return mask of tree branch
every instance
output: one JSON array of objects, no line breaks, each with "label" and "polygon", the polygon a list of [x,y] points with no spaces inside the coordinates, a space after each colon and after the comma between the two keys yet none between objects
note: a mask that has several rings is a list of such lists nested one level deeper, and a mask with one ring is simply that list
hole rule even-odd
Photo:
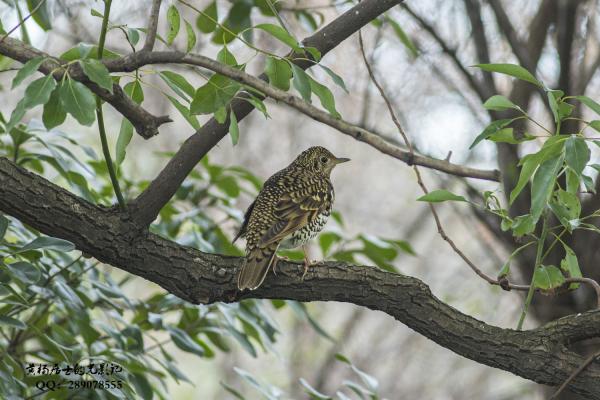
[{"label": "tree branch", "polygon": [[456,49],[450,47],[446,42],[439,34],[434,27],[417,14],[407,5],[403,4],[402,6],[415,20],[427,32],[441,48],[443,52],[449,56],[455,66],[466,80],[471,88],[478,96],[482,102],[486,100],[495,93],[476,80],[474,76],[467,69],[458,56]]},{"label": "tree branch", "polygon": [[[154,116],[131,100],[123,91],[119,84],[113,84],[113,93],[98,86],[89,80],[77,62],[68,66],[69,74],[72,78],[81,82],[101,98],[112,105],[115,109],[130,121],[140,136],[146,139],[158,134],[158,127],[163,124],[172,121],[168,116]],[[48,54],[30,46],[19,40],[8,37],[4,41],[0,43],[0,54],[23,63],[40,56],[46,59],[39,68],[39,71],[47,75],[52,73],[56,80],[60,80],[64,75],[66,64],[65,62],[53,57]]]},{"label": "tree branch", "polygon": [[[481,15],[481,8],[478,0],[464,0],[465,7],[471,24],[471,28],[474,40],[477,57],[479,63],[490,63],[490,58],[487,38],[486,37],[485,30]],[[481,71],[483,75],[483,81],[488,91],[493,93],[497,92],[496,87],[491,72]]]},{"label": "tree branch", "polygon": [[[384,312],[444,347],[475,361],[508,371],[543,384],[558,385],[567,379],[571,372],[583,363],[583,358],[565,349],[570,343],[600,336],[600,311],[592,311],[566,317],[530,331],[518,331],[491,326],[464,314],[436,298],[425,284],[416,278],[387,272],[373,267],[352,265],[339,262],[323,262],[311,269],[304,281],[300,279],[303,268],[301,264],[280,261],[278,275],[269,275],[262,286],[255,291],[239,293],[236,289],[235,276],[242,262],[241,258],[201,252],[139,229],[133,221],[116,210],[99,207],[18,166],[5,158],[0,158],[0,210],[45,234],[72,241],[79,250],[104,262],[158,284],[171,293],[193,303],[234,302],[245,298],[288,299],[300,301],[343,301]],[[593,399],[600,399],[600,365],[591,364],[569,383],[569,389]]]},{"label": "tree branch", "polygon": [[153,0],[151,11],[150,10],[149,22],[147,26],[145,43],[141,51],[152,51],[154,47],[155,42],[157,33],[159,13],[162,0]]},{"label": "tree branch", "polygon": [[259,78],[240,70],[201,55],[181,52],[141,52],[132,54],[126,57],[105,62],[110,71],[131,71],[150,64],[181,63],[203,67],[258,90],[268,97],[285,103],[308,116],[358,140],[366,143],[383,153],[398,159],[410,165],[419,165],[434,169],[454,175],[495,181],[499,181],[499,172],[492,170],[482,170],[461,166],[445,161],[411,153],[383,139],[382,135],[350,123],[340,118],[337,118],[305,101],[299,97],[279,89]]},{"label": "tree branch", "polygon": [[[135,201],[131,206],[134,217],[139,224],[147,226],[155,219],[162,208],[173,196],[189,173],[204,156],[211,149],[228,133],[229,120],[221,125],[212,117],[201,129],[197,131],[185,141],[179,150],[147,188]],[[323,56],[350,36],[363,26],[402,1],[403,0],[363,0],[317,32],[302,42],[307,47],[313,47],[319,50]],[[236,99],[227,106],[235,113],[238,122],[255,109],[250,103],[241,99]],[[304,69],[308,68],[314,64],[308,61],[298,61],[297,65]],[[260,79],[266,80],[266,76],[261,75]]]},{"label": "tree branch", "polygon": [[500,31],[506,38],[513,52],[519,61],[520,64],[533,73],[535,72],[535,66],[531,59],[526,45],[524,45],[518,37],[517,33],[513,26],[500,1],[496,0],[488,0],[487,2],[491,7],[494,13]]}]

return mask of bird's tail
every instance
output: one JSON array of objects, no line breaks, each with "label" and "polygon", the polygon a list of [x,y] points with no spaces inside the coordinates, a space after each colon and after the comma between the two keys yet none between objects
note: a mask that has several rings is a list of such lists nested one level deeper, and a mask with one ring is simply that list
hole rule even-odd
[{"label": "bird's tail", "polygon": [[238,289],[242,290],[246,289],[253,290],[259,287],[264,280],[276,256],[276,251],[279,243],[275,243],[265,247],[257,247],[248,252],[243,265],[238,276]]}]

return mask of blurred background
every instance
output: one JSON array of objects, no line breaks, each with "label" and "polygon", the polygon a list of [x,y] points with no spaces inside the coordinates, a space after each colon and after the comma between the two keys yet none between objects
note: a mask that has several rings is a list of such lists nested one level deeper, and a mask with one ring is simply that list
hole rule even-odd
[{"label": "blurred background", "polygon": [[[542,399],[537,385],[508,373],[467,360],[429,341],[385,314],[342,303],[312,303],[305,305],[312,320],[288,306],[279,310],[265,302],[265,309],[280,333],[276,341],[253,356],[236,344],[227,352],[217,352],[213,359],[201,359],[170,344],[166,347],[193,384],[167,380],[172,399],[235,398],[221,386],[221,381],[251,399],[266,396],[233,368],[249,371],[266,387],[273,385],[281,390],[281,398],[307,398],[299,379],[303,378],[319,392],[334,393],[348,380],[357,379],[354,370],[334,357],[339,352],[377,380],[379,396],[391,399]],[[398,251],[388,263],[400,273],[423,279],[437,297],[463,312],[492,325],[515,329],[523,301],[520,295],[491,287],[476,276],[439,236],[426,203],[416,202],[421,193],[410,167],[274,101],[266,100],[270,119],[255,111],[240,123],[240,141],[235,147],[227,137],[209,153],[210,162],[224,166],[242,166],[263,180],[286,165],[308,146],[323,145],[339,157],[349,157],[352,161],[336,169],[332,178],[336,192],[335,208],[343,218],[343,224],[331,220],[324,232],[333,232],[345,238],[367,237],[403,241],[406,251]],[[415,52],[402,43],[392,23],[364,27],[365,49],[412,142],[421,153],[474,167],[497,168],[496,146],[484,142],[471,152],[467,147],[491,120],[456,64],[414,15],[433,28],[465,67],[479,62],[466,0],[406,1],[410,11],[398,6],[387,13],[411,39]],[[401,140],[360,58],[357,36],[353,36],[324,57],[323,63],[343,78],[349,93],[334,85],[325,71],[314,68],[312,76],[332,89],[338,110],[345,120],[373,129],[393,142]],[[140,70],[145,86],[144,106],[156,115],[170,115],[175,121],[161,127],[159,135],[146,142],[135,133],[120,171],[124,180],[152,180],[168,160],[160,153],[173,152],[194,131],[162,94],[154,67]],[[101,21],[90,13],[90,8],[103,9],[100,1],[48,0],[54,27],[46,33],[33,22],[26,23],[32,45],[51,54],[60,54],[79,43],[96,43]],[[510,253],[485,224],[475,217],[467,205],[444,203],[437,207],[446,231],[483,271],[495,276]],[[294,13],[306,9],[321,27],[352,6],[352,2],[302,1],[278,1],[282,18],[298,39],[311,35],[313,28]],[[484,1],[480,9],[493,62],[517,62],[499,29],[491,7]],[[144,28],[150,2],[141,0],[114,1],[110,23]],[[579,9],[577,24],[586,24],[585,36],[575,39],[589,42],[590,55],[580,61],[590,68],[598,50],[597,1],[586,1]],[[529,25],[542,2],[529,0],[518,2],[501,2],[518,35],[526,41]],[[557,82],[560,67],[551,33],[542,51],[536,74],[544,82]],[[59,129],[99,152],[100,146],[95,125],[87,129],[69,118]],[[462,195],[468,191],[464,181],[422,169],[428,188],[445,188]],[[237,40],[227,46],[240,62],[248,62],[247,71],[256,75],[264,69],[264,60]],[[0,73],[0,83],[5,89],[0,111],[6,116],[13,110],[25,86],[7,94],[14,71]],[[105,110],[110,146],[114,149],[122,117],[107,105]],[[139,278],[125,287],[131,299],[163,290]],[[108,32],[107,48],[123,55],[131,50],[118,30]],[[212,43],[209,35],[199,34],[194,51],[215,58],[220,48]],[[280,55],[287,50],[271,37],[254,32],[253,43]],[[14,7],[0,2],[0,17],[5,29],[18,23]],[[544,124],[552,119],[535,96],[528,105],[531,114]],[[241,215],[256,193],[243,191],[233,205]],[[468,180],[474,189],[504,192],[499,184]],[[205,81],[185,68],[171,68],[185,75],[196,88]],[[599,80],[592,75],[585,88],[589,97],[597,96]],[[224,223],[224,231],[232,237],[240,223],[230,219]],[[196,12],[178,3],[182,17],[195,22]],[[29,124],[40,124],[41,108],[28,112]],[[311,247],[311,259],[325,256],[318,240]],[[217,1],[219,15],[225,15],[233,2]],[[502,93],[511,88],[511,80],[496,78]],[[252,10],[252,24],[272,20]],[[205,9],[210,1],[190,1],[196,8]],[[185,38],[177,38],[173,47],[185,50]],[[356,255],[357,262],[373,264],[366,256]],[[525,327],[536,327],[539,322],[529,317]],[[106,271],[118,277],[124,273],[106,266]],[[165,32],[166,20],[161,18],[158,32]],[[163,2],[163,15],[171,2]],[[177,212],[194,212],[194,207]],[[126,195],[133,198],[135,187]],[[315,330],[316,322],[325,333]]]}]

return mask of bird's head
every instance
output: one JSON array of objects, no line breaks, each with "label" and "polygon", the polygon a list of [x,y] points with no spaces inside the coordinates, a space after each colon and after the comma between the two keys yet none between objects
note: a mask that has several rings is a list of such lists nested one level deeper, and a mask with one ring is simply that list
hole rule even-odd
[{"label": "bird's head", "polygon": [[308,170],[317,174],[321,174],[325,176],[330,176],[331,172],[336,165],[349,161],[349,158],[339,158],[335,156],[328,150],[320,146],[315,146],[309,148],[300,154],[294,162],[301,165]]}]

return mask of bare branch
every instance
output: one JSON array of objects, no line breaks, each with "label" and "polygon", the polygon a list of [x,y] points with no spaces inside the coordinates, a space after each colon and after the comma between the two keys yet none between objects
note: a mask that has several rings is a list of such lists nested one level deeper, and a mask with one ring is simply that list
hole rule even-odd
[{"label": "bare branch", "polygon": [[[473,36],[475,44],[475,48],[479,64],[480,63],[489,63],[490,59],[488,45],[484,27],[481,16],[481,8],[478,0],[464,0],[465,7],[470,21]],[[484,79],[484,83],[487,87],[488,92],[496,93],[497,92],[491,72],[481,71]]]},{"label": "bare branch", "polygon": [[417,14],[407,5],[403,4],[402,6],[417,22],[425,31],[427,31],[434,40],[441,48],[444,53],[448,55],[455,66],[472,89],[482,101],[484,101],[495,93],[490,90],[475,79],[474,75],[469,72],[463,63],[459,58],[456,49],[450,47],[446,42],[439,34],[434,27]]},{"label": "bare branch", "polygon": [[160,8],[162,0],[153,0],[152,7],[150,12],[149,21],[146,31],[146,37],[144,45],[141,51],[151,51],[153,50],[156,38],[158,25],[158,20],[160,12]]},{"label": "bare branch", "polygon": [[513,52],[519,61],[520,64],[533,73],[535,71],[534,64],[531,59],[526,45],[522,43],[518,36],[516,31],[513,26],[500,1],[496,0],[488,0],[487,2],[491,7],[494,13],[499,29],[506,38]]},{"label": "bare branch", "polygon": [[[130,121],[140,136],[147,139],[158,134],[158,127],[163,124],[172,121],[168,116],[154,116],[133,101],[126,95],[118,84],[113,84],[113,93],[96,85],[87,78],[78,63],[68,66],[70,77],[83,83],[91,90],[105,101],[112,105],[115,109]],[[65,72],[65,62],[53,57],[48,54],[28,45],[21,41],[9,37],[0,43],[0,54],[18,61],[24,63],[35,57],[43,57],[46,59],[39,68],[39,71],[45,74],[52,74],[56,80],[61,80]]]},{"label": "bare branch", "polygon": [[[21,20],[20,20],[18,24],[11,29],[0,38],[0,43],[1,43],[11,34],[15,31],[21,26],[31,17],[44,5],[46,0],[42,0],[38,2],[38,3],[31,11],[30,13]],[[21,15],[19,11],[19,16]]]},{"label": "bare branch", "polygon": [[[466,315],[436,298],[425,284],[416,278],[387,272],[374,267],[353,265],[340,262],[323,262],[310,269],[304,281],[300,279],[303,268],[301,264],[281,261],[278,276],[270,274],[258,290],[241,293],[237,291],[235,278],[243,258],[204,253],[141,230],[133,221],[114,209],[107,209],[90,203],[41,177],[31,173],[4,158],[0,158],[0,210],[45,234],[71,241],[77,249],[106,263],[156,283],[174,295],[193,303],[234,302],[246,298],[290,299],[300,301],[343,301],[384,312],[444,347],[480,363],[508,371],[543,384],[558,385],[567,379],[570,373],[584,362],[583,358],[565,349],[568,344],[600,336],[600,311],[592,311],[562,318],[537,329],[525,331],[498,328]],[[600,366],[591,364],[568,384],[570,389],[591,399],[600,399]]]}]

